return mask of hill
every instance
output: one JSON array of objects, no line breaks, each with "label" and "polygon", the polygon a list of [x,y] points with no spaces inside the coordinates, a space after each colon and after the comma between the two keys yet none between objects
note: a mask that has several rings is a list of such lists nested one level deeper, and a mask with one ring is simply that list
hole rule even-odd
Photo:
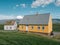
[{"label": "hill", "polygon": [[0,24],[5,24],[6,21],[14,20],[18,23],[19,23],[21,19],[6,19],[4,20],[0,20]]},{"label": "hill", "polygon": [[60,19],[52,19],[53,24],[60,23]]},{"label": "hill", "polygon": [[60,45],[60,42],[56,41],[56,40],[45,37],[38,35],[30,33],[22,32],[0,32],[0,45]]}]

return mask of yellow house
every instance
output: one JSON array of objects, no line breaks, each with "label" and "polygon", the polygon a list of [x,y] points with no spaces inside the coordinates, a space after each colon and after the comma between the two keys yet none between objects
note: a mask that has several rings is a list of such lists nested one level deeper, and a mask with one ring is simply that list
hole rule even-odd
[{"label": "yellow house", "polygon": [[21,31],[33,32],[37,32],[41,33],[50,34],[52,31],[52,18],[50,14],[51,13],[47,13],[45,14],[41,14],[29,15],[24,16],[22,20],[21,20],[19,24],[19,28],[17,28]]}]

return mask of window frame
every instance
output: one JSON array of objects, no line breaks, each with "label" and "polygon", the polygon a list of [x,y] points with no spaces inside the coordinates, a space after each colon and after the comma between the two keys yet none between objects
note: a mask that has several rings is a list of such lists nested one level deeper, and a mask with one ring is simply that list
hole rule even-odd
[{"label": "window frame", "polygon": [[46,29],[45,28],[45,26],[42,26],[42,30]]},{"label": "window frame", "polygon": [[8,27],[5,28],[8,29]]},{"label": "window frame", "polygon": [[32,26],[31,28],[33,29],[35,27]]},{"label": "window frame", "polygon": [[9,28],[12,29],[12,27]]},{"label": "window frame", "polygon": [[38,26],[38,30],[40,30],[40,26]]}]

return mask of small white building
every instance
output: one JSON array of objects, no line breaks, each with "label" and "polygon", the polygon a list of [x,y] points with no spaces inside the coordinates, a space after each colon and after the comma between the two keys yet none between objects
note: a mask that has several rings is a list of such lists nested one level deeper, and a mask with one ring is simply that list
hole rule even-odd
[{"label": "small white building", "polygon": [[7,21],[4,26],[4,30],[16,30],[17,29],[17,25],[16,21]]}]

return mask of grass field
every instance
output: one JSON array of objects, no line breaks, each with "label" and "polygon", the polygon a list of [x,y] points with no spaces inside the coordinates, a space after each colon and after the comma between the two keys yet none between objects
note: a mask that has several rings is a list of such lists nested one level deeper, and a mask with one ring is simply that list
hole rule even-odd
[{"label": "grass field", "polygon": [[[60,35],[58,35],[52,38],[42,37],[42,36],[30,33],[23,32],[13,31],[3,31],[4,27],[3,23],[1,26],[0,24],[0,31],[1,29],[0,34],[0,45],[60,45],[60,42],[55,40],[56,39],[60,40]],[[53,31],[60,32],[60,24],[53,24]]]},{"label": "grass field", "polygon": [[4,30],[4,24],[0,24],[0,30]]},{"label": "grass field", "polygon": [[53,24],[53,31],[58,32],[60,32],[60,24]]},{"label": "grass field", "polygon": [[55,40],[44,37],[34,34],[30,33],[20,32],[0,32],[0,45],[60,45],[60,42],[55,41]]}]

